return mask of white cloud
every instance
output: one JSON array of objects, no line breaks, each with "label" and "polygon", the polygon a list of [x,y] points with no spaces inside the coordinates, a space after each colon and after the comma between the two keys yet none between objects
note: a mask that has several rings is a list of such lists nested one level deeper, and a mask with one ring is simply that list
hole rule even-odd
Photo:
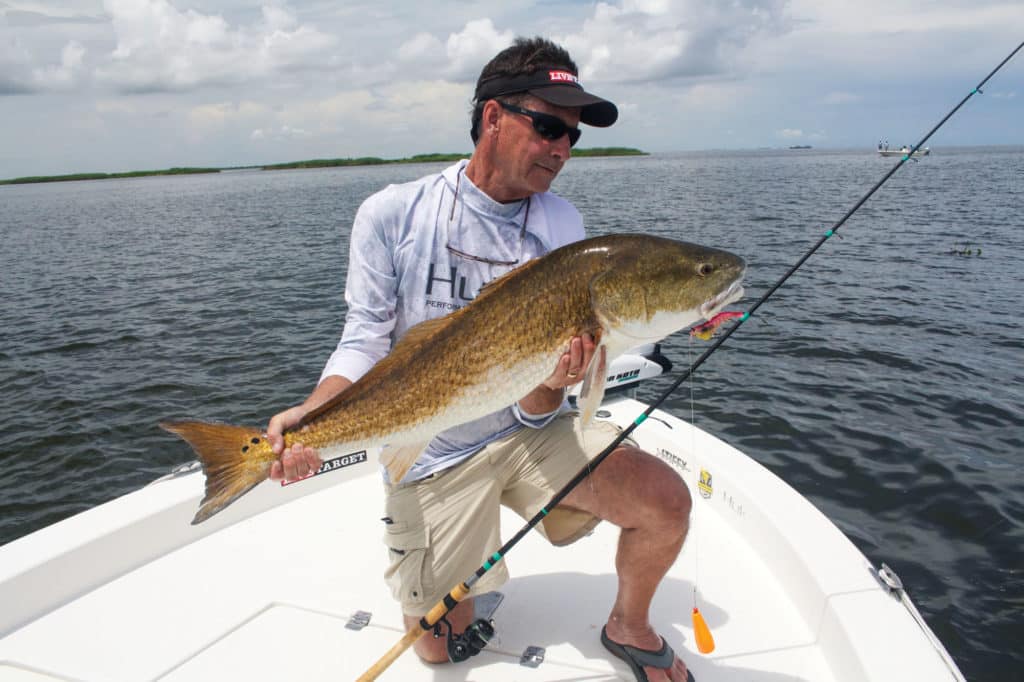
[{"label": "white cloud", "polygon": [[579,32],[561,39],[581,67],[581,76],[584,80],[631,82],[684,77],[720,76],[728,74],[740,60],[741,52],[762,35],[774,35],[790,30],[783,0],[752,0],[742,3],[710,3],[699,0],[664,1],[624,0],[619,4],[597,3],[592,16],[585,20]]},{"label": "white cloud", "polygon": [[250,136],[251,139],[257,141],[269,139],[284,140],[292,140],[305,139],[311,137],[311,133],[302,129],[292,127],[287,125],[283,125],[275,129],[257,129],[253,130]]},{"label": "white cloud", "polygon": [[398,55],[402,61],[414,63],[437,62],[445,57],[445,47],[439,39],[429,33],[421,32],[399,46]]},{"label": "white cloud", "polygon": [[[290,101],[272,110],[266,109],[259,113],[269,123],[258,126],[265,133],[268,129],[289,127],[327,138],[340,135],[352,135],[354,131],[373,129],[386,132],[390,138],[409,130],[420,136],[425,131],[436,131],[446,129],[450,126],[457,130],[465,129],[468,137],[468,114],[466,107],[470,94],[470,87],[443,81],[417,81],[398,83],[372,89],[362,89],[320,98],[306,98]],[[359,144],[377,144],[374,140],[359,139],[352,142]],[[250,115],[254,113],[251,109],[245,114]]]},{"label": "white cloud", "polygon": [[15,38],[9,41],[0,41],[0,95],[24,93],[31,91],[31,55],[21,42]]},{"label": "white cloud", "polygon": [[[323,156],[402,156],[423,151],[468,150],[468,104],[479,69],[517,36],[547,35],[568,49],[581,68],[585,85],[620,105],[620,121],[609,130],[587,131],[584,144],[637,146],[654,151],[826,141],[837,146],[873,142],[878,130],[897,130],[934,109],[926,100],[931,93],[954,98],[942,89],[961,82],[965,92],[1018,42],[1022,11],[1019,0],[866,0],[859,4],[802,0],[607,0],[547,3],[513,0],[499,5],[448,0],[441,3],[295,0],[0,0],[0,101],[6,125],[0,128],[0,177],[89,169],[99,159],[112,166],[229,165],[236,161],[282,161]],[[999,125],[948,126],[943,133],[962,143],[1019,143],[1023,84],[1017,57],[971,106],[999,117]],[[93,138],[68,132],[85,128],[102,133]]]},{"label": "white cloud", "polygon": [[59,62],[37,65],[32,53],[16,39],[6,44],[0,41],[0,95],[55,90],[66,90],[71,88],[79,76],[84,73],[84,58],[86,51],[82,44],[76,40],[68,41],[61,50]]},{"label": "white cloud", "polygon": [[192,9],[180,10],[165,0],[104,0],[104,8],[110,16],[117,43],[107,62],[96,70],[97,79],[122,90],[139,92],[187,89],[210,84],[238,83],[260,78],[308,63],[316,63],[323,59],[323,53],[335,43],[334,38],[311,25],[299,23],[294,13],[285,5],[263,6],[262,21],[246,26],[233,26],[220,15],[205,14]]},{"label": "white cloud", "polygon": [[[780,34],[789,30],[791,24],[785,12],[785,0],[748,0],[742,3],[708,3],[701,0],[622,0],[618,3],[600,2],[594,5],[575,32],[551,38],[568,49],[579,66],[584,83],[618,83],[628,85],[686,77],[694,82],[711,77],[726,80],[736,77],[737,68],[747,71],[741,54],[764,36]],[[397,50],[397,57],[418,74],[427,75],[429,68],[455,82],[474,82],[484,64],[500,50],[511,43],[517,33],[501,29],[491,18],[468,20],[460,31],[450,33],[443,44],[447,64],[436,70],[441,58],[441,40],[436,33],[421,31],[403,42]],[[522,35],[532,35],[535,31],[521,30]]]},{"label": "white cloud", "polygon": [[449,62],[445,75],[454,80],[475,81],[483,65],[502,49],[512,44],[515,34],[511,31],[498,32],[490,19],[468,21],[461,32],[450,34],[446,43],[446,52]]},{"label": "white cloud", "polygon": [[296,14],[285,6],[274,6],[264,5],[261,9],[265,24],[270,31],[285,31],[296,28],[299,24]]},{"label": "white cloud", "polygon": [[790,40],[772,45],[771,59],[791,72],[803,68],[845,79],[870,79],[876,82],[935,75],[938,68],[945,68],[947,77],[957,70],[975,72],[993,65],[991,48],[1010,49],[1020,41],[1019,28],[1024,20],[1024,9],[1018,0],[897,0],[864,0],[858,3],[822,2],[815,0],[791,0],[790,9],[797,29]]},{"label": "white cloud", "polygon": [[187,112],[187,119],[191,127],[202,129],[223,128],[229,126],[245,125],[274,114],[272,109],[258,102],[245,100],[240,102],[222,102],[205,104],[193,107]]},{"label": "white cloud", "polygon": [[792,11],[809,30],[850,34],[926,34],[938,31],[957,30],[997,25],[1004,22],[1019,26],[1022,16],[1020,3],[1013,0],[969,0],[936,2],[932,0],[861,0],[857,3],[825,2],[818,0],[790,0]]},{"label": "white cloud", "polygon": [[60,65],[42,67],[33,69],[33,84],[42,89],[53,89],[57,90],[70,88],[74,83],[78,75],[82,70],[84,56],[86,52],[85,48],[76,41],[71,41],[62,48]]}]

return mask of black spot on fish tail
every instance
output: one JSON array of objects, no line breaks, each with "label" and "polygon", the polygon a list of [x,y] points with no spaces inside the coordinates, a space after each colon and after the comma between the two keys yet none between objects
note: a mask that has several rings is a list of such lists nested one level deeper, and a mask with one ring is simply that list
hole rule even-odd
[{"label": "black spot on fish tail", "polygon": [[260,431],[254,428],[199,422],[163,422],[159,425],[166,430],[176,434],[189,443],[201,463],[206,476],[205,495],[193,520],[193,526],[206,520],[226,507],[267,478],[271,458],[268,458],[264,466],[243,454],[249,449],[247,445],[239,447],[241,443],[260,442]]}]

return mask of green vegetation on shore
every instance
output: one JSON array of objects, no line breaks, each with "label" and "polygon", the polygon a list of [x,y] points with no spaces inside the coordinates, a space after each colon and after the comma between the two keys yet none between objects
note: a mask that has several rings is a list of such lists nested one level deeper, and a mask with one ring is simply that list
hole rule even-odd
[{"label": "green vegetation on shore", "polygon": [[594,147],[596,148],[575,149],[571,152],[573,157],[587,157],[610,156],[646,156],[648,153],[636,148],[621,147]]},{"label": "green vegetation on shore", "polygon": [[276,170],[306,168],[316,168],[346,166],[381,165],[388,164],[439,162],[449,162],[464,158],[469,158],[469,153],[434,153],[417,155],[411,157],[396,159],[387,159],[376,157],[368,157],[325,159],[317,159],[259,166],[261,170]]},{"label": "green vegetation on shore", "polygon": [[[341,158],[333,159],[317,159],[259,166],[220,168],[173,168],[164,170],[136,171],[117,173],[86,173],[52,176],[37,176],[23,177],[0,181],[0,185],[104,179],[111,179],[161,175],[216,173],[226,170],[276,170],[310,168],[418,163],[449,162],[470,157],[470,153],[431,153],[396,159],[386,159],[375,157]],[[647,153],[635,148],[617,147],[599,147],[573,150],[572,155],[576,157],[625,156],[647,155]]]},{"label": "green vegetation on shore", "polygon": [[[318,159],[260,166],[261,170],[274,170],[304,168],[318,168],[327,167],[416,163],[445,162],[451,162],[461,159],[469,158],[470,153],[432,153],[397,159],[385,159],[377,157],[344,158],[332,159]],[[602,147],[573,150],[571,156],[578,157],[611,156],[647,155],[639,149],[620,147]]]},{"label": "green vegetation on shore", "polygon": [[135,171],[116,173],[86,173],[52,176],[32,176],[16,178],[8,180],[0,180],[0,184],[21,184],[55,182],[85,180],[127,178],[157,175],[174,175],[212,173],[220,172],[220,168],[171,168],[163,170]]}]

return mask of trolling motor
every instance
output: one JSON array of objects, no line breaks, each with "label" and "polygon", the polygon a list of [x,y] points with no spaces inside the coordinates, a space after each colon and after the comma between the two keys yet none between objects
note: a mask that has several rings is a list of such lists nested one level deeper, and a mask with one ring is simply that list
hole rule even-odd
[{"label": "trolling motor", "polygon": [[464,633],[454,634],[452,626],[444,615],[434,626],[433,634],[434,638],[442,637],[441,626],[442,622],[447,628],[446,638],[447,637],[446,647],[449,660],[454,663],[462,662],[479,653],[489,642],[495,633],[493,623],[484,619],[478,619],[469,625]]}]

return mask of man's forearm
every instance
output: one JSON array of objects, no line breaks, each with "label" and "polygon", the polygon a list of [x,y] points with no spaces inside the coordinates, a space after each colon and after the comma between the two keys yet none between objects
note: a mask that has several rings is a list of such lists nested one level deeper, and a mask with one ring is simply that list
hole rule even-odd
[{"label": "man's forearm", "polygon": [[552,389],[542,384],[518,401],[519,407],[522,412],[531,415],[543,415],[551,413],[560,407],[564,398],[564,388]]},{"label": "man's forearm", "polygon": [[323,379],[312,392],[308,398],[302,403],[307,412],[321,405],[351,386],[354,382],[343,376],[337,375],[332,375]]}]

